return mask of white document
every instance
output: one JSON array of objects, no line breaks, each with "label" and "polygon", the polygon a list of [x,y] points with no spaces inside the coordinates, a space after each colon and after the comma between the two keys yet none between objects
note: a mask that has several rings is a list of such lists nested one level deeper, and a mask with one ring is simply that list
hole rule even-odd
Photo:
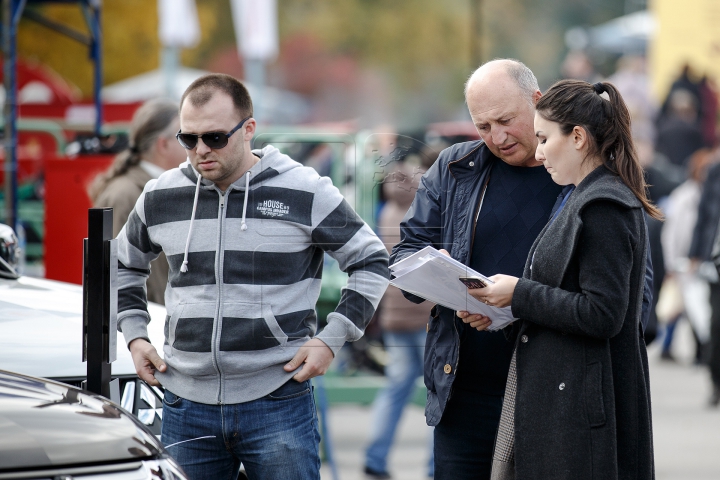
[{"label": "white document", "polygon": [[456,311],[465,311],[488,316],[492,322],[488,330],[493,331],[501,329],[516,320],[512,315],[510,307],[499,308],[490,306],[476,299],[469,294],[466,287],[459,279],[460,277],[475,276],[485,279],[492,284],[486,277],[454,259],[443,254],[433,247],[429,246],[390,266],[390,270],[395,278],[389,282],[396,287],[420,297]]}]

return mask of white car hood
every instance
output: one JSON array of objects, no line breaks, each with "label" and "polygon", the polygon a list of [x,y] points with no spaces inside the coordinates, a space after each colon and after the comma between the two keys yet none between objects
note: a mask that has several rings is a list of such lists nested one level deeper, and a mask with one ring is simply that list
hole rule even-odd
[{"label": "white car hood", "polygon": [[[82,287],[74,284],[22,276],[19,280],[0,279],[0,368],[29,375],[50,378],[86,377],[88,365],[82,361]],[[164,306],[150,303],[148,308],[153,320],[148,326],[149,335],[155,348],[161,353],[164,340],[163,328],[166,315]],[[117,360],[112,363],[112,375],[134,375],[135,370],[122,333],[118,331],[117,346]]]}]

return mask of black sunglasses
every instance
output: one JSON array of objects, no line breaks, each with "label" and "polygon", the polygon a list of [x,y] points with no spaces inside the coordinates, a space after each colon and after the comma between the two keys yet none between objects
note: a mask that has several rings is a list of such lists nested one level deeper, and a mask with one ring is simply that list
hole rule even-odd
[{"label": "black sunglasses", "polygon": [[239,124],[227,133],[221,132],[209,132],[201,134],[195,134],[183,133],[180,131],[175,135],[178,141],[184,149],[193,150],[197,145],[198,139],[201,138],[203,142],[208,148],[215,149],[219,149],[223,148],[228,144],[230,136],[243,126],[246,121],[253,116],[248,116],[242,120]]}]

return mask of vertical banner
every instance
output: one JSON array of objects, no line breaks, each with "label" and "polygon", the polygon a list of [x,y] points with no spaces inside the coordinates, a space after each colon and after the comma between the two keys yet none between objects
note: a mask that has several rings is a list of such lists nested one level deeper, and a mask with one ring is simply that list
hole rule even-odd
[{"label": "vertical banner", "polygon": [[231,7],[238,51],[244,63],[245,80],[252,96],[254,107],[254,117],[259,123],[265,121],[264,103],[265,85],[265,64],[277,56],[279,49],[276,0],[231,0]]},{"label": "vertical banner", "polygon": [[186,48],[195,46],[200,41],[200,30],[198,17],[195,0],[158,0],[159,38],[163,46],[170,47]]},{"label": "vertical banner", "polygon": [[238,51],[245,60],[259,60],[265,62],[271,61],[277,56],[279,49],[277,18],[277,5],[275,0],[231,0],[231,7]]},{"label": "vertical banner", "polygon": [[158,32],[162,46],[161,59],[161,65],[165,86],[165,95],[169,98],[179,99],[182,92],[179,92],[176,81],[180,64],[180,49],[196,46],[200,39],[200,29],[195,0],[158,0],[158,17],[159,21]]}]

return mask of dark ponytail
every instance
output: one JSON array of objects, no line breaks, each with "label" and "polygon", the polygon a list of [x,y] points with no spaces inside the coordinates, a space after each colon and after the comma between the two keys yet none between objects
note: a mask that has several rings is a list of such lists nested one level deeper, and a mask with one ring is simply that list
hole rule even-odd
[{"label": "dark ponytail", "polygon": [[[539,100],[536,107],[538,114],[547,120],[560,124],[560,131],[568,136],[575,126],[581,126],[586,130],[591,138],[589,156],[598,156],[609,170],[618,175],[642,203],[648,214],[654,218],[661,219],[663,213],[647,198],[647,187],[631,134],[631,116],[619,92],[613,84],[606,82],[600,82],[593,84],[576,80],[563,80],[554,84]],[[603,92],[607,94],[609,101],[602,97]]]},{"label": "dark ponytail", "polygon": [[139,164],[150,151],[159,137],[167,133],[172,134],[176,132],[166,132],[179,114],[178,104],[174,101],[167,99],[161,98],[145,102],[136,112],[131,123],[129,134],[129,147],[117,155],[109,169],[96,177],[88,188],[88,195],[94,203],[99,196],[113,179],[126,173],[130,168]]}]

